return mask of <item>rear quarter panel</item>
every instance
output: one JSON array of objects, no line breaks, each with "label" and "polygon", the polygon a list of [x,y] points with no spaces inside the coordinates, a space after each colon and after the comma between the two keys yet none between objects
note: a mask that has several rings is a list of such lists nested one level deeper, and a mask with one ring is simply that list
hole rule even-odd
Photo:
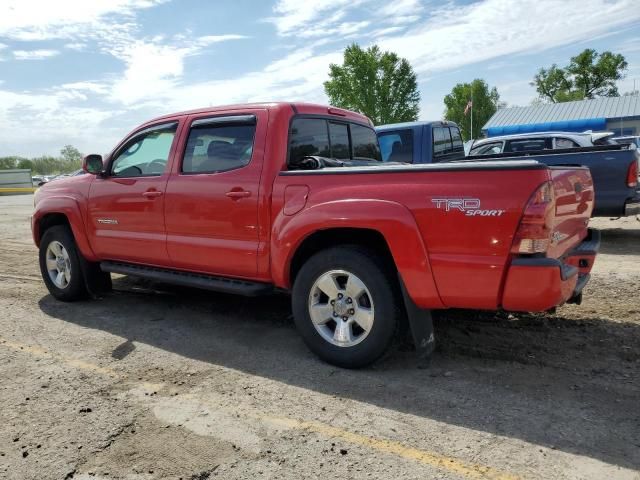
[{"label": "rear quarter panel", "polygon": [[[408,273],[404,266],[396,263],[414,301],[423,308],[449,307],[494,309],[498,306],[502,281],[509,260],[511,244],[525,205],[533,191],[550,178],[547,168],[511,169],[505,167],[495,169],[485,168],[471,171],[433,166],[404,167],[404,171],[369,173],[299,173],[277,177],[274,188],[272,211],[274,227],[271,245],[275,279],[286,284],[288,266],[296,246],[300,244],[304,236],[318,229],[328,228],[337,223],[375,229],[383,233],[395,259],[402,256],[417,232],[426,250],[422,259],[416,250],[411,250],[413,257],[410,263],[415,271]],[[283,215],[284,191],[287,185],[304,185],[310,188],[305,208],[295,215]],[[481,210],[502,212],[493,216],[471,215],[457,208],[448,209],[436,199],[467,199],[479,201]],[[403,215],[400,227],[398,218],[399,206],[410,213],[410,217]],[[304,228],[293,228],[294,223],[302,224]],[[423,290],[436,289],[428,294]]]}]

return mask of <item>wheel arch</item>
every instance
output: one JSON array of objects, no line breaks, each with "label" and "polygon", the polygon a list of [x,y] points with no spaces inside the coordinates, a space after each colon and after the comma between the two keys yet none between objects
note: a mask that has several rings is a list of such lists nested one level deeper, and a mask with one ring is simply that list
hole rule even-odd
[{"label": "wheel arch", "polygon": [[73,235],[79,250],[86,259],[92,260],[96,259],[94,253],[89,243],[80,206],[75,198],[61,196],[59,197],[49,197],[38,203],[32,218],[32,233],[35,244],[39,247],[42,238],[45,232],[54,225],[67,225],[70,229]]},{"label": "wheel arch", "polygon": [[352,199],[317,204],[293,216],[287,216],[281,213],[275,218],[271,241],[272,277],[277,286],[289,289],[300,267],[309,256],[323,248],[340,245],[362,245],[380,252],[397,270],[412,299],[422,308],[440,308],[444,306],[440,299],[431,270],[428,254],[419,229],[411,212],[403,205],[386,200]]}]

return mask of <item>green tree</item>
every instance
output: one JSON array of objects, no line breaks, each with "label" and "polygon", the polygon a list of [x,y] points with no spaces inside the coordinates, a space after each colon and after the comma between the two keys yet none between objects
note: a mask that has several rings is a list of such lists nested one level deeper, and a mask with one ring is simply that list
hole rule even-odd
[{"label": "green tree", "polygon": [[571,58],[569,65],[561,69],[555,64],[547,69],[541,68],[530,84],[535,87],[539,95],[543,100],[554,103],[601,97],[619,96],[616,82],[624,77],[624,73],[628,65],[623,55],[605,51],[600,54],[592,49],[586,49],[576,56]]},{"label": "green tree", "polygon": [[0,169],[12,169],[16,168],[16,161],[15,157],[1,157],[0,160]]},{"label": "green tree", "polygon": [[344,61],[342,65],[331,64],[329,75],[330,79],[323,84],[331,104],[341,108],[357,111],[369,117],[376,125],[418,120],[420,96],[417,86],[417,78],[409,62],[392,52],[383,52],[375,45],[365,50],[355,43],[346,48],[344,52]]},{"label": "green tree", "polygon": [[[482,127],[491,117],[502,104],[500,102],[500,97],[496,87],[490,88],[484,80],[480,79],[475,79],[470,83],[460,83],[454,86],[450,94],[446,95],[444,99],[444,103],[446,108],[444,115],[446,119],[456,122],[459,125],[464,141],[480,137]],[[469,101],[472,101],[472,109],[465,111]],[[471,131],[471,115],[473,115],[473,131]]]},{"label": "green tree", "polygon": [[32,161],[28,159],[24,158],[23,158],[18,161],[17,168],[21,169],[25,169],[34,170],[34,166]]},{"label": "green tree", "polygon": [[67,162],[80,162],[82,158],[82,154],[78,149],[71,145],[65,145],[60,152],[62,159]]}]

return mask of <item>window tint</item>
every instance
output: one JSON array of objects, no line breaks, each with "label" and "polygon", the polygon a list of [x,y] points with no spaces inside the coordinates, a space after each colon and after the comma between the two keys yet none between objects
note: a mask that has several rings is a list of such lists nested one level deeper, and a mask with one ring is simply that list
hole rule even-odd
[{"label": "window tint", "polygon": [[570,148],[574,148],[578,147],[577,142],[576,144],[573,140],[566,138],[555,138],[555,148],[558,149]]},{"label": "window tint", "polygon": [[308,119],[300,118],[293,120],[291,128],[290,143],[290,153],[289,162],[295,163],[304,157],[309,155],[316,156],[330,157],[327,123],[325,119]]},{"label": "window tint", "polygon": [[535,151],[544,150],[546,142],[544,138],[538,139],[512,140],[507,142],[505,148],[505,152],[512,152]]},{"label": "window tint", "polygon": [[318,156],[345,160],[353,159],[381,161],[380,149],[375,131],[371,128],[351,123],[336,123],[322,119],[297,118],[293,120],[290,133],[289,154],[289,163],[293,165],[299,162],[304,156]]},{"label": "window tint", "polygon": [[405,130],[400,130],[392,132],[384,132],[379,135],[379,142],[383,161],[411,163],[413,162],[413,131],[409,129]]},{"label": "window tint", "polygon": [[381,161],[382,159],[377,137],[374,130],[371,128],[355,124],[350,124],[351,132],[351,138],[353,146],[353,158],[355,159]]},{"label": "window tint", "polygon": [[502,153],[502,142],[498,142],[496,143],[491,143],[482,145],[475,147],[470,151],[470,155],[486,155]]},{"label": "window tint", "polygon": [[117,177],[132,177],[150,175],[160,175],[165,171],[171,147],[177,127],[177,123],[173,123],[153,128],[141,133],[133,138],[117,156],[111,164],[111,175]]},{"label": "window tint", "polygon": [[331,157],[338,159],[350,159],[349,135],[348,124],[339,124],[331,122],[329,124],[329,131],[331,147]]},{"label": "window tint", "polygon": [[461,135],[459,129],[456,127],[450,127],[450,132],[452,140],[453,151],[464,151],[464,147]]},{"label": "window tint", "polygon": [[451,139],[448,128],[434,127],[433,130],[433,149],[434,157],[441,156],[448,152],[451,147]]},{"label": "window tint", "polygon": [[245,166],[250,162],[252,154],[254,137],[256,128],[255,124],[237,124],[233,125],[224,123],[210,124],[205,123],[191,128],[187,142],[182,168],[183,173],[208,173],[221,172],[236,169]]}]

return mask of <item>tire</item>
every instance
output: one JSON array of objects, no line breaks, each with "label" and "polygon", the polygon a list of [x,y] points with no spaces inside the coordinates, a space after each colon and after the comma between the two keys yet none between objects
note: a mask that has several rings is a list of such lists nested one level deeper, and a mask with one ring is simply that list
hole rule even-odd
[{"label": "tire", "polygon": [[86,298],[87,292],[83,275],[79,252],[70,229],[64,225],[55,225],[45,231],[40,243],[39,262],[43,280],[52,296],[61,301],[69,302]]},{"label": "tire", "polygon": [[340,246],[321,251],[312,256],[301,268],[295,280],[292,293],[292,307],[297,328],[308,347],[322,359],[331,364],[345,368],[358,368],[366,366],[377,360],[389,349],[396,335],[401,316],[401,306],[395,274],[374,252],[358,246]]}]

